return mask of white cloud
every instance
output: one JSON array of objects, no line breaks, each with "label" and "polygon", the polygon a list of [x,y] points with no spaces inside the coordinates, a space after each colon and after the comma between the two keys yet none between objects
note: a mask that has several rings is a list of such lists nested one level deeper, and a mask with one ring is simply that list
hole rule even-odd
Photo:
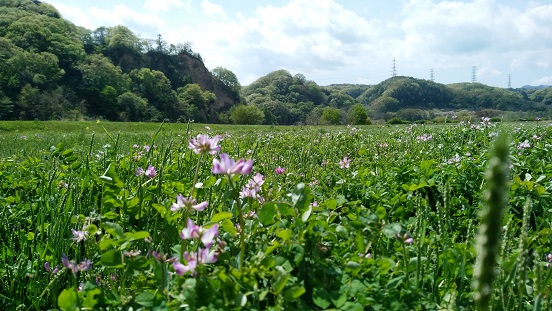
[{"label": "white cloud", "polygon": [[185,5],[189,6],[191,4],[189,0],[186,5],[182,0],[146,0],[144,4],[144,6],[148,11],[156,13],[161,12],[165,12],[171,10],[175,8],[181,8],[185,6]]},{"label": "white cloud", "polygon": [[204,14],[207,16],[212,17],[226,17],[226,13],[223,8],[222,6],[213,3],[207,0],[203,0],[200,5]]},{"label": "white cloud", "polygon": [[541,79],[534,80],[531,84],[532,85],[538,86],[539,85],[552,85],[552,76],[547,76],[543,77],[539,78]]},{"label": "white cloud", "polygon": [[[194,51],[201,54],[209,68],[221,66],[234,71],[242,84],[247,84],[259,77],[277,69],[286,69],[292,73],[302,73],[310,79],[318,78],[329,83],[340,82],[336,77],[352,81],[376,83],[390,76],[392,59],[396,56],[399,74],[425,78],[429,77],[429,68],[435,68],[438,76],[449,82],[470,80],[472,66],[478,66],[478,78],[498,81],[501,86],[508,72],[521,81],[521,75],[532,75],[527,81],[539,76],[548,76],[552,61],[552,28],[548,25],[552,17],[552,3],[547,1],[451,0],[404,0],[398,14],[368,12],[370,5],[356,3],[349,9],[336,0],[300,0],[272,1],[272,5],[256,4],[245,9],[241,4],[209,0],[145,0],[142,6],[136,6],[130,1],[109,5],[89,7],[66,0],[55,0],[52,4],[68,19],[91,30],[101,26],[124,25],[146,38],[153,38],[159,33],[170,43],[192,42]],[[388,6],[386,2],[376,7],[380,10]]]}]

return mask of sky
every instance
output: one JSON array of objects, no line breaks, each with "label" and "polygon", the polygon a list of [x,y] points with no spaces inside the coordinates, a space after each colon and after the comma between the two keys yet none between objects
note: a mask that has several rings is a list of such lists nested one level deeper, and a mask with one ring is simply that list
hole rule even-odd
[{"label": "sky", "polygon": [[104,26],[124,25],[144,39],[156,39],[159,33],[170,44],[190,42],[193,50],[201,55],[208,69],[222,67],[233,71],[244,86],[275,70],[285,69],[293,75],[300,74],[322,86],[341,83],[376,84],[395,74],[430,80],[444,84],[475,81],[498,87],[521,87],[525,85],[552,85],[552,0],[457,0],[453,1],[423,0],[156,0],[43,0],[55,6],[65,19],[91,30]]}]

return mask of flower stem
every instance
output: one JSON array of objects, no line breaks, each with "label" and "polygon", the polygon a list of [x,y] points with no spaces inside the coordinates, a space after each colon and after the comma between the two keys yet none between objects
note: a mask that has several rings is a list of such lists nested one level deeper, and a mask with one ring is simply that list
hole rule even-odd
[{"label": "flower stem", "polygon": [[[241,207],[241,203],[239,199],[239,195],[237,195],[236,200],[238,208],[238,218],[240,226],[240,251],[239,268],[243,268],[244,257],[245,249],[245,226],[242,208]],[[230,186],[234,194],[237,194],[237,192],[230,175],[227,175]]]}]

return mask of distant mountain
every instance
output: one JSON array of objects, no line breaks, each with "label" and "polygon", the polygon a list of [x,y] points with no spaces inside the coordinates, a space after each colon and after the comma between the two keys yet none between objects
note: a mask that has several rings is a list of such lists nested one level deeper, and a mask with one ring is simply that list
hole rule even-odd
[{"label": "distant mountain", "polygon": [[529,85],[525,85],[520,88],[527,89],[542,89],[550,87],[552,85],[545,85],[533,86]]}]

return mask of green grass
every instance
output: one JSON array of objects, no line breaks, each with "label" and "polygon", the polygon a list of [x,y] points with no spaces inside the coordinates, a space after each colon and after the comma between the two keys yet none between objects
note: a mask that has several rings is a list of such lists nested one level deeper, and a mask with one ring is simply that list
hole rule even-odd
[{"label": "green grass", "polygon": [[[545,123],[502,124],[474,129],[467,125],[414,126],[310,127],[242,126],[179,124],[84,122],[0,122],[0,301],[8,310],[79,309],[170,309],[250,310],[305,309],[367,310],[439,309],[470,310],[476,308],[472,286],[477,255],[476,241],[485,185],[493,181],[484,177],[496,131],[502,130],[510,134],[507,203],[504,220],[498,222],[503,228],[488,305],[497,310],[550,308],[551,270],[546,267],[552,233],[549,204],[552,187],[552,128]],[[239,198],[239,192],[252,176],[239,174],[231,178],[211,173],[212,155],[198,156],[188,148],[189,139],[200,133],[221,134],[220,149],[234,159],[253,159],[252,174],[264,174],[264,183],[258,193],[263,199]],[[172,264],[155,259],[152,250],[187,263],[183,254],[205,247],[200,241],[183,240],[178,236],[189,220],[205,228],[219,224],[216,262],[198,266],[195,274],[176,275]],[[209,201],[209,207],[201,212],[171,212],[177,194],[190,195],[195,184],[193,196],[198,202]],[[90,258],[93,268],[74,274],[65,269],[54,275],[44,269],[45,261],[52,267],[62,264],[62,254],[77,263]],[[155,165],[158,174],[153,178],[135,175],[138,167],[146,168]],[[86,241],[73,241],[71,229],[87,231]],[[345,156],[351,160],[349,168],[342,167]],[[275,174],[275,167],[285,168],[285,174]],[[123,255],[138,250],[142,252],[136,256]],[[531,147],[519,145],[526,140]]]}]

